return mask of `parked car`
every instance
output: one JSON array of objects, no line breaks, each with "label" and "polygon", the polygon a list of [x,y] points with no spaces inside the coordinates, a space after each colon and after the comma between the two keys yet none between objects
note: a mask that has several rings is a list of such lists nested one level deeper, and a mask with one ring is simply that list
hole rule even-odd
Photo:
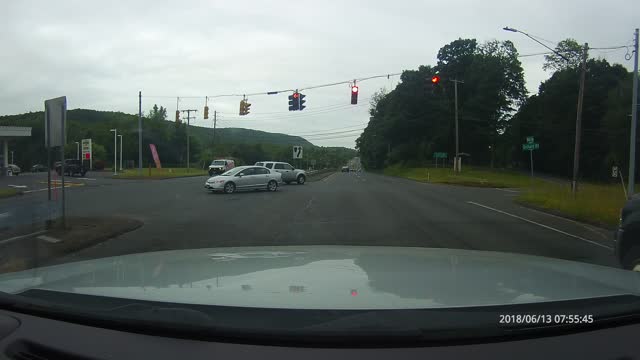
[{"label": "parked car", "polygon": [[341,168],[341,172],[350,172],[350,170],[349,166],[344,166]]},{"label": "parked car", "polygon": [[[64,168],[65,175],[71,176],[76,175],[85,176],[87,169],[81,160],[71,159],[66,159],[65,162],[65,170]],[[54,167],[57,174],[61,176],[61,162],[56,162]]]},{"label": "parked car", "polygon": [[282,180],[285,184],[289,184],[292,182],[296,182],[301,185],[306,182],[306,172],[301,169],[296,169],[291,165],[289,163],[273,161],[262,161],[256,163],[255,166],[263,166],[267,168],[275,171],[282,174]]},{"label": "parked car", "polygon": [[47,167],[44,165],[40,164],[36,164],[31,167],[31,172],[45,172],[47,171]]},{"label": "parked car", "polygon": [[210,163],[208,172],[210,176],[213,176],[217,174],[221,174],[234,168],[235,164],[234,160],[224,159],[216,159],[218,160],[213,160],[211,164]]},{"label": "parked car", "polygon": [[640,271],[640,195],[635,195],[632,199],[628,200],[621,211],[619,225],[614,235],[615,241],[615,253],[623,268],[636,271]]},{"label": "parked car", "polygon": [[280,173],[273,171],[261,166],[240,166],[232,169],[222,174],[210,178],[205,182],[204,186],[207,190],[214,191],[222,191],[225,193],[231,193],[242,190],[249,190],[264,189],[272,192],[277,190],[278,184],[282,182],[282,176]]},{"label": "parked car", "polygon": [[21,168],[18,166],[14,164],[8,164],[8,171],[9,169],[12,173],[12,174],[17,176],[18,175],[21,173]]}]

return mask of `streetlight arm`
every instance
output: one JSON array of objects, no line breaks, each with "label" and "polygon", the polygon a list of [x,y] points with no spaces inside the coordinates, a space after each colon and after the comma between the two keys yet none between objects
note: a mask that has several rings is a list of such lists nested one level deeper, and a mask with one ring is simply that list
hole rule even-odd
[{"label": "streetlight arm", "polygon": [[569,62],[570,60],[566,57],[554,49],[553,49],[536,39],[525,32],[512,28],[508,27],[504,27],[503,30],[511,32],[515,32],[520,33],[526,36],[532,40],[546,48],[565,60],[565,61]]}]

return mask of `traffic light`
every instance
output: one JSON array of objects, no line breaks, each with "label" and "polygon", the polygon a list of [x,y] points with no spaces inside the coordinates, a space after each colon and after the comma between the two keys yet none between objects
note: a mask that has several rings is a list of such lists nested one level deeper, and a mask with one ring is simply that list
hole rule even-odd
[{"label": "traffic light", "polygon": [[249,114],[249,110],[251,105],[247,100],[241,100],[240,103],[239,115],[245,115]]},{"label": "traffic light", "polygon": [[431,83],[434,85],[437,85],[440,81],[440,76],[438,75],[433,75],[431,79]]},{"label": "traffic light", "polygon": [[358,86],[354,85],[351,88],[351,104],[357,104],[358,94]]},{"label": "traffic light", "polygon": [[180,122],[180,111],[178,110],[176,110],[175,120],[176,122]]},{"label": "traffic light", "polygon": [[206,106],[204,108],[204,119],[208,119],[208,116],[209,108],[210,107]]},{"label": "traffic light", "polygon": [[307,101],[303,99],[307,96],[299,92],[299,110],[305,110],[303,109],[307,107],[303,104]]},{"label": "traffic light", "polygon": [[288,96],[289,104],[289,111],[292,111],[299,110],[300,105],[299,98],[300,94],[296,92],[291,95]]}]

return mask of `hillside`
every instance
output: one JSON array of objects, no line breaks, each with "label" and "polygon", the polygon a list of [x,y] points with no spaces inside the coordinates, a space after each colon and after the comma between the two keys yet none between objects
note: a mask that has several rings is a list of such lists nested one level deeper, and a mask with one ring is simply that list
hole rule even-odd
[{"label": "hillside", "polygon": [[[191,164],[202,166],[215,158],[224,157],[234,158],[238,164],[249,164],[266,159],[293,161],[291,145],[303,145],[305,157],[303,162],[297,162],[298,166],[306,166],[314,160],[319,164],[329,167],[339,166],[356,155],[356,150],[337,147],[318,147],[300,137],[241,128],[225,128],[216,130],[215,147],[213,141],[213,129],[194,126],[189,127],[190,137],[189,156]],[[112,163],[114,148],[114,134],[110,129],[117,129],[118,135],[122,135],[123,160],[125,164],[136,164],[138,157],[138,116],[117,112],[99,111],[83,109],[75,109],[67,111],[67,143],[65,151],[67,157],[76,157],[77,148],[75,143],[85,138],[91,138],[93,142],[95,161],[108,166]],[[153,144],[157,147],[163,166],[185,166],[187,161],[186,125],[165,120],[150,113],[143,120],[143,164],[148,165],[152,160],[148,145]],[[46,150],[44,146],[44,112],[32,112],[18,115],[0,116],[0,126],[32,126],[32,138],[10,140],[10,149],[15,152],[16,164],[26,168],[34,164],[46,162]]]}]

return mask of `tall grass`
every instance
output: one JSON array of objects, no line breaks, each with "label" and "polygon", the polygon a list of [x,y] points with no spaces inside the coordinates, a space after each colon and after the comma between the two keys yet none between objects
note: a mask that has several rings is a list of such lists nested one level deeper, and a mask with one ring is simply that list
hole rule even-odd
[{"label": "tall grass", "polygon": [[515,199],[519,202],[528,204],[579,220],[611,227],[618,224],[620,210],[625,202],[624,192],[620,184],[605,184],[581,183],[576,196],[572,194],[569,182],[565,183],[554,182],[538,178],[532,178],[522,173],[505,170],[494,170],[483,168],[465,168],[460,174],[454,173],[451,168],[407,168],[400,166],[392,166],[385,169],[384,174],[403,177],[418,181],[480,187],[517,188],[521,189],[521,194]]}]

